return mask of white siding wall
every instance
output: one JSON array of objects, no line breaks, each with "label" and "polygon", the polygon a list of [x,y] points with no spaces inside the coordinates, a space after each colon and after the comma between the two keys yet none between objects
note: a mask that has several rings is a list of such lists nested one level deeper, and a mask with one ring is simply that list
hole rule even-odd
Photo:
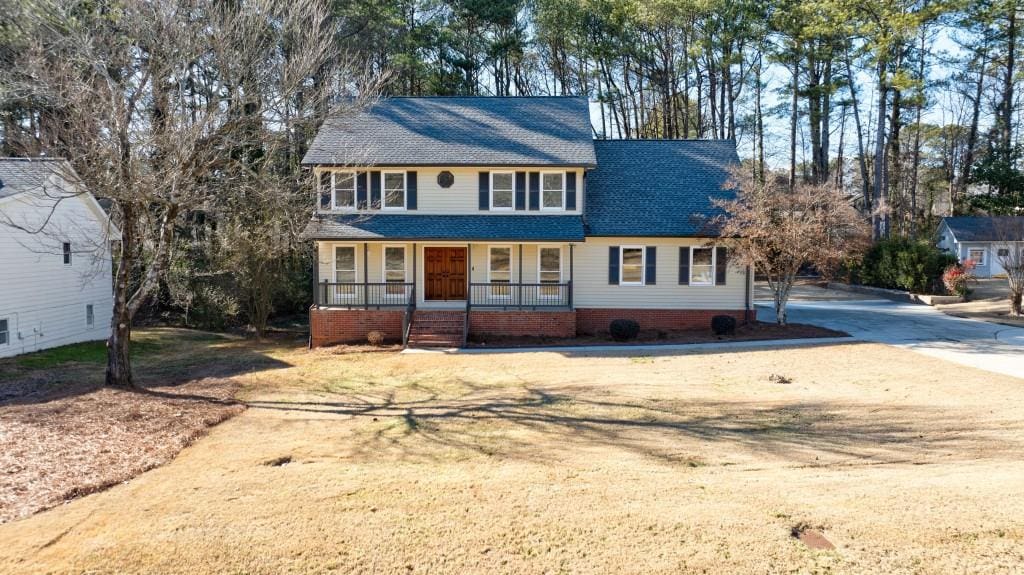
[{"label": "white siding wall", "polygon": [[[614,308],[682,309],[742,310],[747,300],[747,283],[745,269],[741,267],[729,266],[725,286],[690,286],[678,284],[679,246],[703,246],[700,240],[634,237],[630,238],[587,238],[586,243],[575,248],[575,307]],[[632,286],[612,285],[608,283],[609,260],[609,247],[622,245],[656,246],[656,285]]]},{"label": "white siding wall", "polygon": [[[576,307],[613,308],[741,310],[748,300],[748,286],[745,268],[729,266],[726,285],[708,286],[678,285],[679,246],[703,246],[702,240],[651,238],[631,238],[589,238],[573,248],[574,272],[574,302]],[[624,286],[608,284],[608,252],[611,245],[640,245],[657,247],[656,285]],[[513,282],[518,282],[521,264],[523,283],[538,282],[537,257],[539,246],[559,244],[523,244],[523,253],[520,261],[519,244],[493,244],[511,245],[513,256]],[[333,281],[333,254],[335,245],[356,245],[358,282],[363,279],[363,243],[318,242],[320,281]],[[471,257],[471,281],[475,283],[487,282],[489,244],[473,243]],[[382,243],[368,243],[368,281],[372,283],[382,281]],[[466,242],[416,242],[417,286],[423,286],[423,247],[443,245],[466,246]],[[563,282],[569,280],[569,246],[562,245]],[[406,256],[407,276],[412,277],[412,244],[408,243]],[[419,289],[419,305],[431,305],[423,302],[423,290]],[[449,307],[459,305],[448,302]]]},{"label": "white siding wall", "polygon": [[[510,168],[506,167],[411,167],[409,168],[379,168],[388,171],[394,170],[401,171],[411,170],[417,172],[417,210],[408,212],[415,214],[453,214],[540,215],[579,214],[583,208],[583,170],[568,170],[577,172],[577,209],[571,211],[525,210],[515,211],[479,211],[479,180],[478,173],[482,171],[535,171],[539,172],[553,170],[553,168],[525,167]],[[454,184],[448,188],[441,188],[437,183],[437,176],[442,171],[451,171],[454,177]],[[318,174],[322,169],[316,169]]]},{"label": "white siding wall", "polygon": [[[43,233],[32,234],[0,223],[0,314],[0,319],[7,319],[10,331],[8,345],[0,345],[0,358],[76,342],[106,339],[109,335],[112,310],[112,278],[109,242],[104,227],[106,223],[90,199],[80,196],[65,199],[58,203]],[[0,199],[0,211],[14,223],[38,227],[53,207],[52,202],[27,194]],[[62,241],[71,241],[73,254],[71,265],[63,264]],[[91,327],[86,324],[86,304],[93,304],[94,322]]]}]

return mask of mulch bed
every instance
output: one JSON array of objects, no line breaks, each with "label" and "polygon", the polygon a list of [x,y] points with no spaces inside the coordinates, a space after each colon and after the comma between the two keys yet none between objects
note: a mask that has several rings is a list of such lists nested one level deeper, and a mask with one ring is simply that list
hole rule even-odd
[{"label": "mulch bed", "polygon": [[50,385],[34,376],[0,385],[0,437],[0,523],[24,517],[81,496],[107,488],[167,462],[211,427],[242,411],[244,407],[232,400],[237,386],[226,379],[208,378],[173,386],[162,386],[139,391],[112,389],[86,383]]},{"label": "mulch bed", "polygon": [[689,344],[719,342],[842,337],[848,337],[847,333],[805,324],[791,324],[780,326],[774,323],[757,322],[737,327],[735,334],[730,336],[717,336],[709,330],[685,330],[665,331],[651,330],[641,331],[635,340],[624,342],[615,341],[609,334],[581,335],[574,338],[556,338],[532,336],[491,336],[472,338],[467,347],[481,348],[555,346],[627,345],[649,344]]}]

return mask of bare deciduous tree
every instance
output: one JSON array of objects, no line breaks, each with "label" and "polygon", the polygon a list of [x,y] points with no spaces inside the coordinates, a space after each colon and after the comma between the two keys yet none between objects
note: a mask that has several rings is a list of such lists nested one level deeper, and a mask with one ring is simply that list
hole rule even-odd
[{"label": "bare deciduous tree", "polygon": [[721,235],[731,247],[735,261],[754,268],[766,277],[773,294],[777,323],[786,325],[786,307],[793,285],[801,266],[812,265],[824,273],[835,269],[840,263],[863,250],[869,243],[870,229],[867,223],[841,192],[827,184],[814,185],[799,182],[791,189],[785,175],[770,176],[763,182],[741,170],[735,170],[729,186],[738,190],[737,200],[715,202],[728,214],[719,220]]},{"label": "bare deciduous tree", "polygon": [[1009,314],[1018,317],[1024,315],[1022,308],[1022,300],[1024,300],[1024,218],[1006,217],[994,217],[994,225],[998,240],[995,245],[996,253],[996,258],[1006,275],[1008,284]]}]

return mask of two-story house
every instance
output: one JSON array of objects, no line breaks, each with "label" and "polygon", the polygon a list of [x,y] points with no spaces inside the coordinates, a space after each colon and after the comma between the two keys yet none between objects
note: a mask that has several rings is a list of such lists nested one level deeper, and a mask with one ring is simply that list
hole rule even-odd
[{"label": "two-story house", "polygon": [[0,158],[0,269],[0,358],[78,342],[107,339],[110,333],[113,302],[111,242],[120,239],[120,234],[94,197],[82,185],[68,161],[50,158]]},{"label": "two-story house", "polygon": [[721,213],[712,200],[733,197],[725,188],[730,167],[739,161],[732,141],[594,140],[587,99],[570,97],[431,97],[384,99],[364,111],[325,121],[302,163],[311,167],[318,183],[316,213],[303,234],[317,246],[316,291],[310,314],[311,346],[364,340],[372,329],[413,346],[458,346],[470,335],[523,335],[561,337],[606,331],[612,319],[636,319],[643,329],[707,328],[712,316],[725,313],[743,321],[753,318],[751,273],[746,268],[730,265],[726,247],[711,244],[716,234],[712,219]]}]

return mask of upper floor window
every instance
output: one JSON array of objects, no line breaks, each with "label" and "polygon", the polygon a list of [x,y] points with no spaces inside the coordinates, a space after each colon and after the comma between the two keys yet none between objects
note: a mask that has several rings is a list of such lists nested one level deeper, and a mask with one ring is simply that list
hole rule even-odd
[{"label": "upper floor window", "polygon": [[65,242],[62,244],[63,262],[66,265],[71,265],[72,261],[72,251],[70,242]]},{"label": "upper floor window", "polygon": [[545,172],[541,174],[541,209],[563,209],[565,204],[565,176],[564,172]]},{"label": "upper floor window", "polygon": [[382,172],[383,184],[382,208],[387,209],[404,209],[406,204],[406,172]]},{"label": "upper floor window", "polygon": [[514,172],[491,172],[491,210],[512,210],[514,207],[514,196],[515,176]]},{"label": "upper floor window", "polygon": [[356,177],[354,172],[332,172],[332,178],[333,200],[333,209],[354,209],[356,205]]}]

